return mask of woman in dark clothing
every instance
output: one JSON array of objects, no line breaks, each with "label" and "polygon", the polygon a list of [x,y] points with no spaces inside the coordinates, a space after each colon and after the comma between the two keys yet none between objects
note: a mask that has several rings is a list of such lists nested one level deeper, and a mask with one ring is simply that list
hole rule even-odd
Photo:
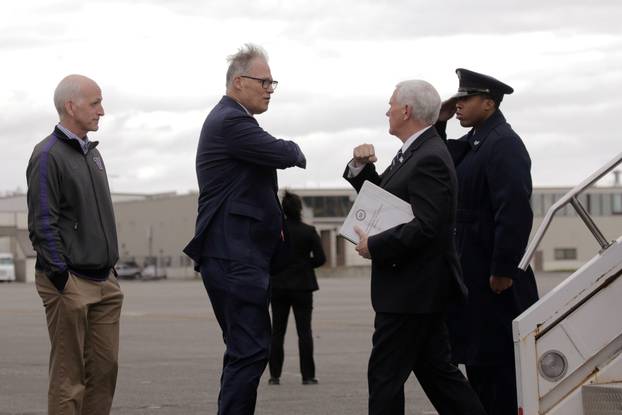
[{"label": "woman in dark clothing", "polygon": [[271,276],[272,296],[271,302],[273,331],[272,340],[272,349],[269,363],[270,377],[269,384],[278,384],[282,369],[284,357],[283,346],[290,307],[293,309],[298,337],[300,364],[303,384],[317,384],[313,354],[313,342],[311,326],[311,319],[313,304],[313,291],[318,290],[318,285],[314,270],[325,263],[325,256],[320,239],[314,227],[303,223],[301,219],[302,202],[299,196],[286,191],[282,201],[283,209],[285,213],[290,245],[290,255],[289,262],[283,271]]}]

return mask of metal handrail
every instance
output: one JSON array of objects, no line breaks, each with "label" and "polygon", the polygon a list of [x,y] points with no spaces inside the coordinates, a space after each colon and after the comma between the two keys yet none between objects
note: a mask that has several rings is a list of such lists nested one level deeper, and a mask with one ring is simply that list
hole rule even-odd
[{"label": "metal handrail", "polygon": [[577,198],[579,194],[599,180],[619,165],[622,161],[622,153],[620,153],[606,164],[568,192],[549,208],[539,228],[530,242],[526,251],[519,264],[519,269],[526,270],[534,254],[550,224],[556,212],[569,203],[574,207],[578,215],[580,216],[603,250],[607,248],[612,243],[608,242]]}]

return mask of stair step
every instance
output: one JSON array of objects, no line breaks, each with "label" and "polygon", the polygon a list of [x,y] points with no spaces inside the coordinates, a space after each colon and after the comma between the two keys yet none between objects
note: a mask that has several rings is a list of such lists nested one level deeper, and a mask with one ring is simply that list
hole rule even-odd
[{"label": "stair step", "polygon": [[584,385],[582,388],[583,405],[584,415],[622,415],[622,383],[610,383],[606,384],[596,384]]}]

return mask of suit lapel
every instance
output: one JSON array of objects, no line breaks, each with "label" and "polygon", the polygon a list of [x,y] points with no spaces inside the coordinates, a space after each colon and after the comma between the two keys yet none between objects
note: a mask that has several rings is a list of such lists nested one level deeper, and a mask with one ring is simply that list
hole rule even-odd
[{"label": "suit lapel", "polygon": [[395,174],[398,171],[406,165],[416,150],[426,141],[432,137],[436,135],[434,128],[433,126],[427,130],[420,136],[411,144],[403,155],[403,161],[399,163],[392,167],[391,166],[383,173],[382,178],[380,185],[382,188],[386,185]]}]

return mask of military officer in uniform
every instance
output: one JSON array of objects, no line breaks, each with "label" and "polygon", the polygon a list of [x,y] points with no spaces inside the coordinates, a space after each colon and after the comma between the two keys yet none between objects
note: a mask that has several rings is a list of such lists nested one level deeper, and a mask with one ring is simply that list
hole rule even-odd
[{"label": "military officer in uniform", "polygon": [[455,306],[448,319],[453,358],[455,362],[465,364],[467,375],[489,415],[517,414],[517,403],[512,331],[512,320],[537,300],[538,296],[534,275],[531,268],[524,272],[518,269],[518,264],[526,248],[533,218],[530,202],[532,190],[530,157],[521,139],[507,122],[499,107],[504,95],[513,93],[513,88],[492,77],[464,69],[457,69],[459,92],[443,104],[437,128],[444,138],[446,123],[455,113],[462,127],[470,128],[469,132],[458,140],[448,140],[447,144],[456,166],[458,181],[458,204],[456,238],[457,247],[469,296],[465,305]]}]

